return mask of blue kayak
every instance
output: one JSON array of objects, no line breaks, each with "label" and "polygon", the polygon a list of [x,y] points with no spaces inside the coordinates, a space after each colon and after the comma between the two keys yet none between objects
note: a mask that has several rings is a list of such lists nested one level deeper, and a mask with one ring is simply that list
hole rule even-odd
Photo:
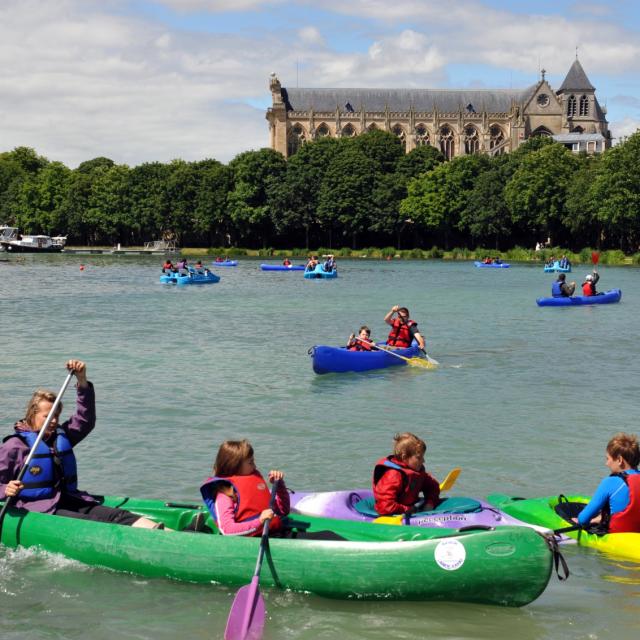
[{"label": "blue kayak", "polygon": [[479,261],[475,261],[474,263],[475,267],[480,268],[509,268],[511,264],[507,263],[489,263],[487,264]]},{"label": "blue kayak", "polygon": [[553,265],[545,266],[543,271],[546,273],[551,273],[555,272],[562,273],[570,273],[572,269],[570,264],[566,267],[560,267],[559,261],[554,261]]},{"label": "blue kayak", "polygon": [[311,279],[324,278],[322,279],[333,278],[337,278],[338,276],[337,268],[332,271],[328,272],[324,270],[323,265],[318,264],[313,271],[305,271],[304,278]]},{"label": "blue kayak", "polygon": [[304,271],[306,266],[302,265],[283,265],[261,264],[260,267],[263,271]]},{"label": "blue kayak", "polygon": [[234,267],[238,265],[238,261],[236,260],[226,260],[220,262],[212,261],[211,265],[215,266],[228,267]]},{"label": "blue kayak", "polygon": [[[396,366],[403,366],[407,363],[400,358],[380,350],[368,351],[351,351],[344,347],[337,347],[318,345],[309,350],[312,360],[313,371],[318,374],[350,372],[359,372]],[[416,344],[408,348],[394,349],[394,353],[409,358],[423,355],[420,349]]]},{"label": "blue kayak", "polygon": [[220,277],[207,270],[206,272],[200,273],[189,267],[189,274],[180,274],[176,272],[168,274],[164,274],[160,276],[160,282],[164,284],[175,284],[180,286],[185,285],[196,285],[216,283],[220,281]]},{"label": "blue kayak", "polygon": [[613,289],[606,292],[593,296],[552,297],[546,298],[538,298],[536,302],[538,306],[570,306],[581,305],[610,304],[617,303],[621,300],[622,294],[621,289]]}]

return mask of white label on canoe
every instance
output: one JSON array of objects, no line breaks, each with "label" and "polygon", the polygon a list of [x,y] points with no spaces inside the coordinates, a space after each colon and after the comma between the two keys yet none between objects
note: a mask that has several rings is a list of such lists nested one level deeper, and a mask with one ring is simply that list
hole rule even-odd
[{"label": "white label on canoe", "polygon": [[457,570],[462,566],[466,558],[466,552],[465,548],[461,542],[455,539],[441,540],[435,548],[434,556],[436,563],[442,568],[449,571]]}]

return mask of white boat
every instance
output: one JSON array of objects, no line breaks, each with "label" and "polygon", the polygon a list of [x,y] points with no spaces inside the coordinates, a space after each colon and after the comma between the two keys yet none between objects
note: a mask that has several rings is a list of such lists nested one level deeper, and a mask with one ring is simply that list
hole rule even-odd
[{"label": "white boat", "polygon": [[66,241],[66,236],[57,236],[53,238],[45,235],[20,235],[17,228],[4,226],[0,228],[0,246],[4,251],[17,253],[28,252],[38,252],[42,253],[55,252],[60,252],[64,248]]}]

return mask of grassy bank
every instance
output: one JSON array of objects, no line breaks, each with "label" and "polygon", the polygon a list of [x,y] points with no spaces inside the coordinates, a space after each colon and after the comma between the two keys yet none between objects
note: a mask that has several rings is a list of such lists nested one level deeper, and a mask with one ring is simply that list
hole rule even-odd
[{"label": "grassy bank", "polygon": [[[518,247],[504,252],[481,248],[471,249],[455,248],[447,252],[435,246],[429,250],[416,249],[406,250],[398,250],[392,247],[379,248],[373,247],[356,250],[348,248],[332,249],[325,247],[320,247],[312,251],[299,248],[285,250],[269,248],[257,250],[230,247],[226,248],[183,248],[181,254],[187,256],[222,256],[234,258],[250,257],[254,258],[277,259],[289,258],[300,260],[310,255],[320,256],[332,253],[338,258],[383,259],[432,259],[455,260],[480,260],[487,256],[498,257],[507,262],[522,262],[543,263],[553,256],[558,260],[563,254],[574,264],[591,264],[593,248],[585,248],[577,253],[558,247],[547,248],[540,251],[531,250]],[[599,264],[614,265],[640,265],[640,252],[629,256],[619,250],[599,251]]]}]

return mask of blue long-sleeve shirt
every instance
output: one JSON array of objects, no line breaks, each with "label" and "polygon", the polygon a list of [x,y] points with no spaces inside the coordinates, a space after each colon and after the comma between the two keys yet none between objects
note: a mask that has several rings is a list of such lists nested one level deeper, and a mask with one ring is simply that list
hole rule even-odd
[{"label": "blue long-sleeve shirt", "polygon": [[[602,480],[588,504],[578,516],[578,523],[583,526],[589,523],[591,519],[598,515],[606,504],[609,503],[611,515],[622,511],[629,505],[630,499],[629,488],[622,478],[615,476],[610,476]],[[640,473],[638,470],[628,470],[626,473],[630,475]]]}]

